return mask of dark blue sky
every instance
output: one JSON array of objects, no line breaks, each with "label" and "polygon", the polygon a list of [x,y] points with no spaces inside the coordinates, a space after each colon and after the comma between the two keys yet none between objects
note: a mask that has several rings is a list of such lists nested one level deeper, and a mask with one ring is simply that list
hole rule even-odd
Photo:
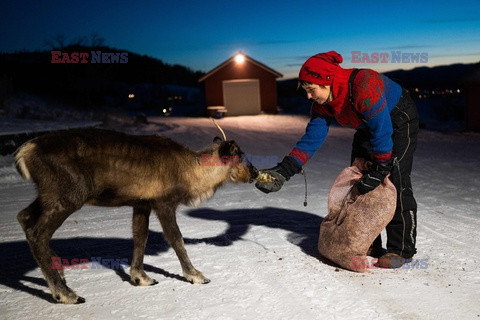
[{"label": "dark blue sky", "polygon": [[[0,3],[0,51],[47,49],[45,41],[63,33],[69,42],[81,37],[97,33],[106,40],[106,45],[158,58],[169,64],[182,64],[195,70],[208,71],[240,50],[284,74],[285,78],[295,77],[304,60],[315,53],[336,50],[344,56],[343,67],[367,67],[381,71],[447,64],[476,62],[480,61],[480,2],[460,0],[454,1],[284,1],[135,1],[27,1],[17,0]],[[428,53],[428,62],[419,63],[379,63],[361,64],[352,62],[352,50],[368,54],[397,51],[404,53]]]}]

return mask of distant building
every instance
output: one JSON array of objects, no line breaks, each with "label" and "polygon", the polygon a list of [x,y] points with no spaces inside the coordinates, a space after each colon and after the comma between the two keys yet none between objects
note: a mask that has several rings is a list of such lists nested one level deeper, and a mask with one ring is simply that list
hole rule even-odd
[{"label": "distant building", "polygon": [[466,130],[471,131],[480,132],[480,67],[475,72],[464,81],[466,92]]},{"label": "distant building", "polygon": [[210,71],[198,81],[204,83],[206,105],[209,112],[226,111],[228,116],[241,115],[254,115],[262,112],[267,113],[278,113],[277,98],[277,86],[276,79],[283,76],[278,72],[242,53],[238,53]]}]

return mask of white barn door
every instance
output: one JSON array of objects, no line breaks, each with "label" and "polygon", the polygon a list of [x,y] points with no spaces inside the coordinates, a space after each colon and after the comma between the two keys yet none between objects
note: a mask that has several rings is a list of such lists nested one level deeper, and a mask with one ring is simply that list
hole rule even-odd
[{"label": "white barn door", "polygon": [[224,105],[227,109],[227,115],[253,115],[261,113],[260,94],[260,87],[258,79],[242,79],[240,80],[226,80],[222,82],[223,88],[223,95]]}]

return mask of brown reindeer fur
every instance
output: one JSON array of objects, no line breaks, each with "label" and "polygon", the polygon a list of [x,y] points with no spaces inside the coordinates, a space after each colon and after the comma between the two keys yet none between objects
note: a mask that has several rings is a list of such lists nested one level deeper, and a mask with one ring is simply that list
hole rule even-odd
[{"label": "brown reindeer fur", "polygon": [[[133,206],[133,232],[134,250],[130,273],[132,282],[137,285],[152,285],[158,283],[146,275],[143,269],[143,259],[147,239],[150,210],[154,210],[162,226],[165,238],[175,251],[179,259],[185,278],[192,283],[209,283],[208,279],[192,265],[185,250],[182,235],[176,222],[175,211],[180,204],[194,206],[212,196],[217,188],[226,182],[248,182],[256,176],[255,167],[237,160],[243,153],[234,141],[222,141],[216,137],[211,147],[200,152],[195,152],[167,138],[159,136],[136,136],[99,129],[79,129],[53,133],[31,140],[18,149],[15,156],[17,168],[25,179],[32,179],[37,188],[38,196],[32,203],[18,214],[18,219],[25,233],[33,255],[42,271],[55,300],[64,303],[81,303],[85,301],[67,286],[62,269],[51,269],[51,257],[56,256],[49,246],[49,240],[69,215],[78,210],[85,204],[104,206]],[[202,153],[224,159],[224,163],[213,165],[202,164]]]}]

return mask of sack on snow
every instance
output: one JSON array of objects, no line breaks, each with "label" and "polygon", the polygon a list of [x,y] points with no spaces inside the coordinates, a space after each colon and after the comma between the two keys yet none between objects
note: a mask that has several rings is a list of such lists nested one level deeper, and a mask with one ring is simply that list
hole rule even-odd
[{"label": "sack on snow", "polygon": [[388,177],[375,189],[363,195],[359,195],[354,185],[362,176],[362,172],[366,171],[370,163],[363,159],[356,158],[352,166],[344,169],[335,180],[328,197],[328,214],[321,223],[318,250],[321,255],[344,268],[359,272],[367,272],[366,254],[371,244],[392,219],[396,208],[396,189]]}]

